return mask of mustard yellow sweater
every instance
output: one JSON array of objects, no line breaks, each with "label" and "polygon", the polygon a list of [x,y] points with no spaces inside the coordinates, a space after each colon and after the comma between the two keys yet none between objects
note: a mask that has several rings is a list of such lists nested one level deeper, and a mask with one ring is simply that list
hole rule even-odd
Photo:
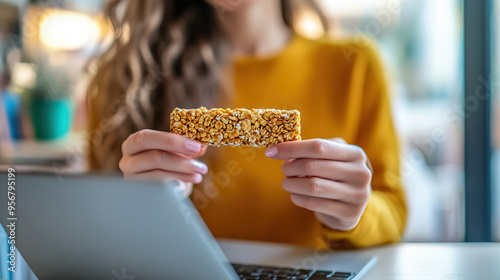
[{"label": "mustard yellow sweater", "polygon": [[281,172],[282,161],[265,158],[264,149],[250,148],[210,148],[206,158],[210,171],[202,185],[196,186],[191,198],[211,230],[216,237],[243,239],[285,243],[315,247],[349,248],[370,246],[399,241],[406,222],[406,206],[399,174],[398,144],[392,123],[387,81],[378,54],[370,44],[350,42],[312,41],[296,36],[288,46],[278,54],[268,57],[245,57],[236,59],[234,66],[235,97],[230,107],[254,108],[298,109],[301,113],[302,139],[343,137],[348,143],[362,147],[371,161],[373,167],[372,192],[368,205],[357,227],[346,232],[329,229],[316,220],[312,212],[294,205],[290,200],[290,196],[280,185],[284,176]]}]

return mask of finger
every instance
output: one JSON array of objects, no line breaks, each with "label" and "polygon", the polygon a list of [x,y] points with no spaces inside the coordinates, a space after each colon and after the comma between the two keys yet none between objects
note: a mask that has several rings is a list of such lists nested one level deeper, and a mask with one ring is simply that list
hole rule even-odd
[{"label": "finger", "polygon": [[304,159],[302,158],[287,162],[282,165],[282,173],[288,177],[303,177],[307,176],[312,177],[318,177],[338,181],[343,181],[352,180],[354,176],[358,175],[355,171],[357,165],[353,163],[349,163],[338,161],[318,159]]},{"label": "finger", "polygon": [[122,145],[122,150],[123,154],[128,154],[132,155],[147,150],[155,149],[192,156],[200,153],[202,146],[201,144],[193,140],[191,140],[182,136],[167,132],[148,130],[142,130],[129,136]]},{"label": "finger", "polygon": [[[327,139],[338,143],[344,144],[347,144],[347,142],[342,138],[339,137],[335,138]],[[366,159],[366,164],[372,174],[373,174],[373,168],[370,160],[367,156]],[[357,148],[362,149],[362,148],[356,145],[350,145]]]},{"label": "finger", "polygon": [[327,140],[319,139],[314,139],[310,140],[298,141],[290,142],[286,142],[275,145],[267,149],[265,153],[268,157],[275,159],[311,158],[324,159],[328,159],[340,161],[352,161],[360,159],[364,160],[365,155],[363,151],[350,145],[346,145]]},{"label": "finger", "polygon": [[347,143],[343,138],[337,137],[336,138],[332,138],[328,139],[328,140],[339,143],[343,144],[347,144]]},{"label": "finger", "polygon": [[351,203],[355,204],[361,200],[364,200],[366,195],[365,192],[359,191],[354,188],[351,188],[347,185],[329,180],[321,179],[323,178],[311,177],[302,178],[294,177],[287,177],[282,180],[282,185],[285,190],[293,194],[297,194],[306,196],[337,200],[347,203]]},{"label": "finger", "polygon": [[353,185],[366,186],[371,180],[372,174],[368,167],[364,163],[358,162],[345,162],[329,160],[313,159],[296,159],[292,161],[286,162],[282,165],[282,171],[285,176],[290,177],[318,177],[339,182],[348,182]]},{"label": "finger", "polygon": [[202,145],[201,148],[200,152],[192,156],[194,158],[198,158],[204,155],[205,155],[205,154],[207,150],[208,146],[204,145]]},{"label": "finger", "polygon": [[166,180],[177,179],[182,181],[186,183],[193,183],[198,184],[202,182],[203,176],[199,174],[186,174],[182,173],[172,172],[161,170],[153,170],[149,171],[140,173],[130,173],[124,174],[124,178],[128,180],[130,179],[159,180]]},{"label": "finger", "polygon": [[208,167],[202,162],[178,155],[160,150],[149,150],[141,153],[129,156],[125,156],[120,160],[119,165],[120,170],[125,173],[139,173],[154,170],[160,170],[191,174],[192,173],[197,173],[206,174],[208,171]]},{"label": "finger", "polygon": [[364,211],[364,207],[353,206],[339,201],[313,197],[306,196],[295,194],[291,194],[291,199],[294,204],[300,207],[319,213],[334,217],[339,220],[349,225],[354,224],[354,226],[358,222],[360,217]]},{"label": "finger", "polygon": [[372,175],[373,173],[373,167],[369,158],[367,156],[366,161],[366,165],[370,171]]}]

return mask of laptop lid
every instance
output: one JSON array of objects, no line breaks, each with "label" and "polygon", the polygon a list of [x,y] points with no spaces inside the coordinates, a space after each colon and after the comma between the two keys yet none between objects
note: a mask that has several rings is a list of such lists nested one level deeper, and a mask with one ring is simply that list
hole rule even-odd
[{"label": "laptop lid", "polygon": [[[6,232],[8,223],[15,222],[15,236],[17,248],[35,274],[40,279],[208,279],[233,279],[237,278],[228,261],[189,199],[182,198],[178,190],[180,182],[126,181],[120,178],[103,177],[65,176],[61,180],[54,175],[37,175],[15,174],[15,214],[10,216],[7,209],[8,178],[7,174],[0,174],[0,190],[2,199],[0,201],[0,221]],[[18,220],[6,220],[14,217]]]}]

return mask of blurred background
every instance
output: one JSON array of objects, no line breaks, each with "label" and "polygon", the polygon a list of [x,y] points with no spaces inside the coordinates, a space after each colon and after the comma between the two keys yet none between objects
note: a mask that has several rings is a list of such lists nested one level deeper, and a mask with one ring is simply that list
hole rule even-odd
[{"label": "blurred background", "polygon": [[[464,145],[464,54],[463,39],[464,33],[463,0],[317,0],[318,4],[325,12],[331,28],[326,35],[334,38],[353,37],[357,40],[373,39],[377,42],[391,77],[393,114],[402,144],[402,168],[409,206],[409,220],[404,241],[463,241],[465,236]],[[113,30],[102,12],[104,0],[0,0],[0,170],[14,165],[19,170],[40,170],[64,174],[85,172],[86,142],[85,84],[86,76],[84,69],[89,58],[105,50],[113,36]],[[494,0],[491,35],[492,65],[493,71],[490,88],[492,108],[491,123],[493,148],[492,161],[493,211],[494,240],[500,241],[500,195],[500,157],[500,106],[498,89],[500,85],[500,4]],[[304,6],[298,16],[297,31],[305,37],[316,38],[324,35],[320,18]]]}]

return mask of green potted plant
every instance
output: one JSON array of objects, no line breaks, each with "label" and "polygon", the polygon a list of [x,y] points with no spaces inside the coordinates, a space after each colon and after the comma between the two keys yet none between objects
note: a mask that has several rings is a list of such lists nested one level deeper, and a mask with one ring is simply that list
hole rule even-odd
[{"label": "green potted plant", "polygon": [[35,138],[39,140],[53,140],[61,138],[67,135],[71,130],[73,122],[74,104],[71,95],[71,81],[64,71],[49,67],[43,64],[39,64],[36,71],[36,78],[34,84],[31,88],[26,89],[29,99],[29,107]]}]

